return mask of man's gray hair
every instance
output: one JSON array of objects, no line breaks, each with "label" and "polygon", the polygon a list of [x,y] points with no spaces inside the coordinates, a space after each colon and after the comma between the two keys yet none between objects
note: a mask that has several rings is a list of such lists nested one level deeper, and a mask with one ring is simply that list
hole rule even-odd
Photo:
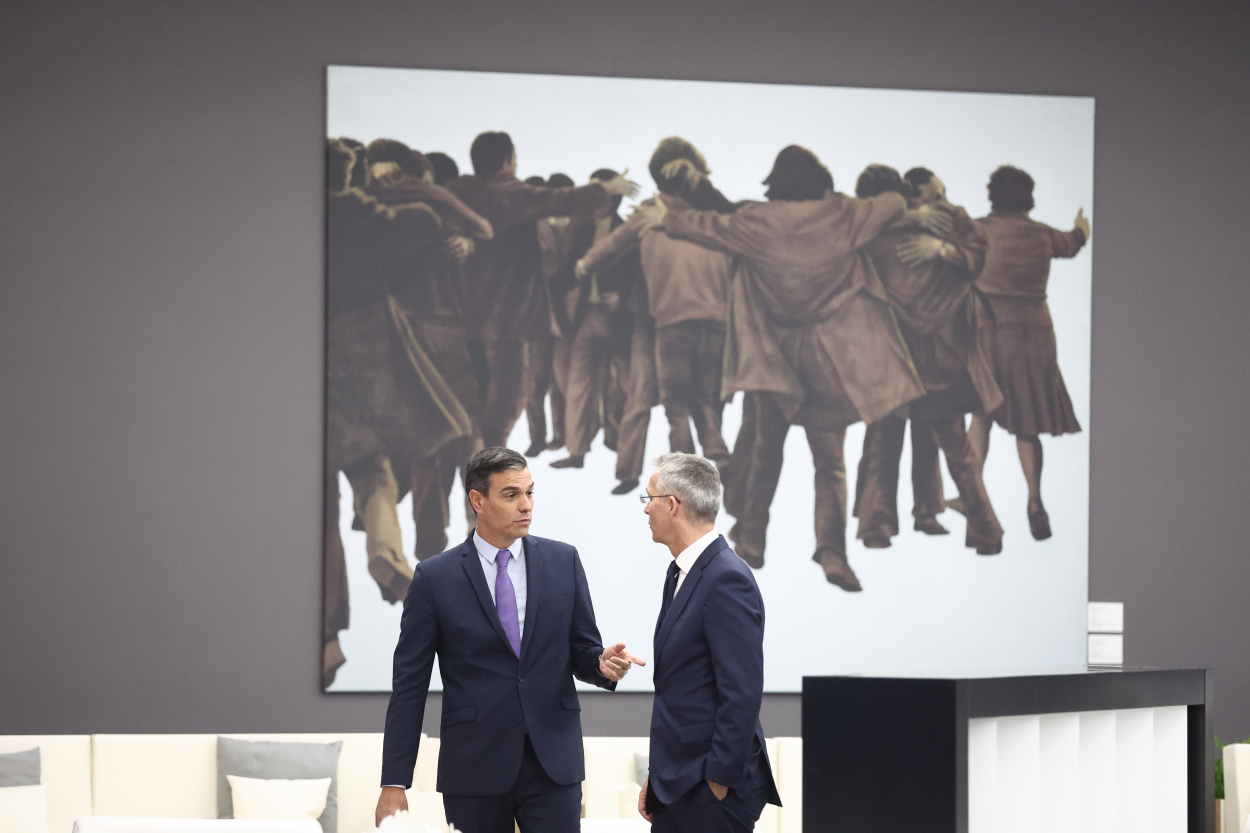
[{"label": "man's gray hair", "polygon": [[715,521],[720,507],[722,486],[717,465],[705,458],[694,454],[674,452],[660,456],[656,461],[658,480],[664,492],[675,495],[687,510],[691,518],[710,523]]}]

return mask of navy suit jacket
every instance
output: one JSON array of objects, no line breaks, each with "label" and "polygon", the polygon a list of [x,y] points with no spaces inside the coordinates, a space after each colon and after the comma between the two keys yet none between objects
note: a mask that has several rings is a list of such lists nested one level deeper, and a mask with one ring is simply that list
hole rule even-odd
[{"label": "navy suit jacket", "polygon": [[671,804],[705,779],[730,787],[732,800],[752,824],[766,803],[780,804],[768,757],[759,716],[763,690],[763,601],[751,570],[733,551],[723,537],[716,538],[697,559],[656,628],[653,673],[655,693],[650,733],[650,790],[661,803]]},{"label": "navy suit jacket", "polygon": [[507,643],[471,534],[463,544],[419,563],[407,595],[393,664],[393,687],[385,723],[382,784],[411,786],[434,657],[437,653],[444,686],[437,791],[455,795],[499,795],[511,791],[519,771],[527,733],[543,769],[557,784],[573,784],[585,779],[579,702],[573,677],[612,691],[616,685],[599,673],[598,664],[603,648],[595,620],[586,578],[576,548],[560,542],[533,536],[523,537],[528,597],[519,659]]}]

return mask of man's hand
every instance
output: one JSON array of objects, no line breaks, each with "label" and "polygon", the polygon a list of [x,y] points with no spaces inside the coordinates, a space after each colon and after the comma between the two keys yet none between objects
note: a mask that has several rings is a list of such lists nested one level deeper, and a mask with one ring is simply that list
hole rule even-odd
[{"label": "man's hand", "polygon": [[696,188],[703,178],[703,174],[690,159],[679,158],[670,161],[661,167],[661,174],[665,179],[680,182],[690,189]]},{"label": "man's hand", "polygon": [[1091,225],[1082,208],[1079,209],[1074,222],[1074,227],[1082,232],[1087,242],[1091,236]]},{"label": "man's hand", "polygon": [[715,798],[719,801],[723,801],[727,795],[729,788],[712,780],[708,779],[707,783]]},{"label": "man's hand", "polygon": [[934,205],[925,205],[907,211],[903,216],[903,223],[912,227],[924,229],[930,233],[939,236],[947,236],[953,231],[953,221],[949,213]]},{"label": "man's hand", "polygon": [[627,652],[625,643],[617,643],[603,651],[599,661],[599,670],[604,677],[615,682],[621,680],[627,673],[631,665],[646,666],[646,661]]},{"label": "man's hand", "polygon": [[456,261],[463,261],[469,257],[475,250],[475,245],[472,239],[459,235],[454,235],[447,239],[446,246],[448,254]]},{"label": "man's hand", "polygon": [[582,258],[576,261],[574,272],[576,278],[580,279],[584,279],[589,276],[589,271],[586,266],[585,258]]},{"label": "man's hand", "polygon": [[911,267],[917,267],[927,262],[940,259],[946,244],[937,238],[927,234],[910,237],[897,245],[896,252],[902,262]]},{"label": "man's hand", "polygon": [[638,216],[641,224],[641,230],[645,231],[662,224],[667,214],[667,207],[663,199],[656,197],[640,204],[633,213]]},{"label": "man's hand", "polygon": [[380,825],[384,819],[400,811],[408,810],[405,792],[401,787],[383,787],[375,811],[375,827]]},{"label": "man's hand", "polygon": [[653,818],[646,808],[646,798],[649,782],[649,777],[644,783],[640,791],[638,802],[638,810],[640,814],[646,821],[651,822]]},{"label": "man's hand", "polygon": [[636,196],[639,190],[638,184],[626,178],[625,174],[629,172],[627,168],[621,174],[606,181],[596,181],[602,187],[611,195],[625,197],[632,197]]}]

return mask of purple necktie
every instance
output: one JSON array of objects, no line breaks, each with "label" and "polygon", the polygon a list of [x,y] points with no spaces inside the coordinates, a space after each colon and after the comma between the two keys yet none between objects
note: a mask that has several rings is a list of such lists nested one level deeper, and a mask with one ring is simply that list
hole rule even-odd
[{"label": "purple necktie", "polygon": [[519,657],[521,642],[517,601],[513,584],[507,572],[507,566],[513,555],[506,548],[498,551],[496,564],[495,599],[498,615],[505,634],[514,653]]}]

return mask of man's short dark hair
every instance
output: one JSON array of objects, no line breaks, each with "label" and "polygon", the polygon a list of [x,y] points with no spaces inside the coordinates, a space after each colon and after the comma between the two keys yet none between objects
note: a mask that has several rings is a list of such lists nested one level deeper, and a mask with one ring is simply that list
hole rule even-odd
[{"label": "man's short dark hair", "polygon": [[366,152],[369,165],[385,162],[395,163],[403,173],[419,177],[431,170],[431,166],[427,158],[419,152],[412,149],[404,143],[397,140],[383,138],[375,140],[369,144]]},{"label": "man's short dark hair", "polygon": [[868,198],[889,192],[901,194],[907,196],[910,190],[907,184],[894,167],[881,164],[872,164],[865,168],[858,178],[856,185],[856,197],[861,198]]},{"label": "man's short dark hair", "polygon": [[355,153],[338,140],[327,140],[326,149],[326,167],[327,189],[332,192],[339,193],[351,186],[351,177],[355,160]]},{"label": "man's short dark hair", "polygon": [[533,175],[525,178],[525,184],[533,186],[546,187],[546,180],[542,177],[537,175]]},{"label": "man's short dark hair", "polygon": [[765,194],[768,200],[798,201],[823,199],[834,187],[832,174],[809,149],[791,144],[778,153],[771,171],[762,183],[769,186]]},{"label": "man's short dark hair", "polygon": [[512,157],[515,151],[514,145],[508,133],[500,131],[489,131],[479,134],[473,141],[470,153],[475,175],[481,176],[495,176]]},{"label": "man's short dark hair", "polygon": [[[590,176],[591,181],[606,182],[614,179],[619,175],[617,171],[606,168],[601,168],[594,171]],[[614,212],[618,210],[623,198],[618,194],[613,197],[612,211]]]},{"label": "man's short dark hair", "polygon": [[365,159],[366,151],[365,145],[356,139],[349,137],[339,137],[336,141],[354,155],[350,168],[350,188],[364,188],[368,182],[368,167]]},{"label": "man's short dark hair", "polygon": [[571,177],[561,172],[557,172],[550,175],[547,180],[548,187],[556,188],[559,187],[573,187],[575,184]]},{"label": "man's short dark hair", "polygon": [[475,453],[468,462],[464,476],[465,491],[475,490],[484,495],[488,494],[491,474],[509,470],[524,470],[528,468],[526,459],[516,451],[502,447],[486,447]]},{"label": "man's short dark hair", "polygon": [[1013,213],[1030,211],[1035,205],[1033,197],[1034,181],[1028,173],[1014,166],[1004,165],[995,170],[991,175],[988,185],[989,199],[993,210]]},{"label": "man's short dark hair", "polygon": [[931,182],[935,175],[933,171],[925,167],[918,166],[910,169],[903,175],[903,179],[907,181],[913,188],[918,190],[921,187]]},{"label": "man's short dark hair", "polygon": [[426,158],[432,166],[436,185],[444,185],[451,180],[456,179],[460,174],[457,163],[446,153],[434,151],[426,154]]}]

